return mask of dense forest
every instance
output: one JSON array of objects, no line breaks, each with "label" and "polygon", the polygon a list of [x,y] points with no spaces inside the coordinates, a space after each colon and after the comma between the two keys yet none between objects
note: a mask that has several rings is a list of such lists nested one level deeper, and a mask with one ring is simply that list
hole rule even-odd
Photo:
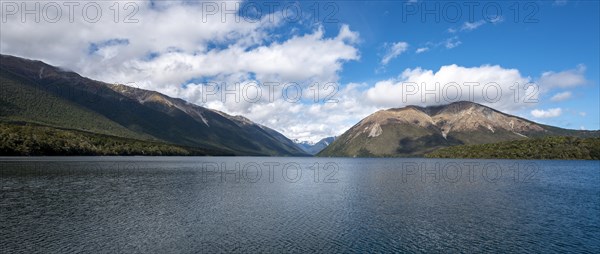
[{"label": "dense forest", "polygon": [[163,143],[125,138],[106,135],[73,130],[60,129],[30,124],[24,125],[0,123],[0,156],[25,156],[48,155],[145,155],[149,156],[172,155],[206,155],[205,151],[195,148],[190,148]]},{"label": "dense forest", "polygon": [[592,138],[560,137],[556,136],[552,137],[537,138],[488,144],[472,145],[463,145],[450,147],[439,149],[426,155],[429,158],[474,158],[497,159],[561,159],[568,160],[572,159],[593,160],[600,160],[600,138]]}]

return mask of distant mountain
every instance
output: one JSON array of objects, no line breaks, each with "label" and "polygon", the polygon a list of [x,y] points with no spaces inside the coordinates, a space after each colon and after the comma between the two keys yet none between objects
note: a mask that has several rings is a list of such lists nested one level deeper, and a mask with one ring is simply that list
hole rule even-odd
[{"label": "distant mountain", "polygon": [[441,106],[427,107],[409,106],[397,109],[382,110],[372,114],[362,120],[336,139],[333,143],[318,154],[320,156],[361,157],[398,156],[402,157],[415,156],[422,156],[435,150],[444,147],[467,144],[483,144],[522,139],[530,137],[561,136],[594,137],[600,135],[600,131],[582,131],[570,130],[539,124],[525,119],[510,115],[476,103],[463,101]]},{"label": "distant mountain", "polygon": [[160,93],[121,85],[109,84],[89,79],[72,72],[48,65],[42,62],[4,55],[0,55],[0,122],[11,124],[32,124],[64,130],[70,130],[152,142],[160,142],[199,150],[206,154],[302,156],[308,156],[290,140],[274,130],[252,122],[244,117],[230,115],[189,103],[181,99],[172,98]]},{"label": "distant mountain", "polygon": [[315,155],[332,143],[337,138],[335,137],[326,137],[328,138],[324,138],[319,141],[315,143],[307,141],[300,141],[296,140],[294,141],[298,147],[299,147],[308,154]]}]

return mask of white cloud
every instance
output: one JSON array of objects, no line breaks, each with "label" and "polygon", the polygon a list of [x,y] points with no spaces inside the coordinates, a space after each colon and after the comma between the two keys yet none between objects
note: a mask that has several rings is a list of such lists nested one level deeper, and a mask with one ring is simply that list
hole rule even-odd
[{"label": "white cloud", "polygon": [[[100,72],[105,68],[132,59],[140,58],[150,53],[164,53],[169,51],[198,52],[207,52],[210,43],[223,44],[237,43],[247,45],[261,42],[268,37],[266,31],[280,23],[279,16],[270,17],[266,15],[260,20],[254,22],[244,19],[237,20],[232,14],[223,21],[220,14],[203,16],[203,2],[169,1],[140,2],[132,2],[140,8],[133,17],[137,22],[124,24],[125,14],[118,16],[119,22],[114,22],[114,15],[104,15],[95,23],[87,22],[80,13],[87,2],[80,2],[72,23],[64,12],[62,18],[57,23],[41,22],[20,22],[21,15],[10,15],[2,27],[2,35],[0,39],[3,53],[44,60],[54,64],[93,74]],[[129,45],[118,49],[118,54],[89,54],[90,44],[116,39],[129,39]],[[234,9],[241,1],[217,1],[210,2],[218,5],[223,4],[229,9]],[[112,2],[101,1],[93,3],[99,5],[103,13],[110,13]],[[28,2],[29,7],[33,7],[34,2]]]},{"label": "white cloud", "polygon": [[461,26],[460,31],[471,31],[476,29],[485,24],[487,22],[484,20],[478,20],[480,21],[472,22],[466,22]]},{"label": "white cloud", "polygon": [[[356,86],[350,86],[339,91],[336,97],[341,101],[336,104],[304,104],[287,102],[280,96],[276,96],[274,101],[269,101],[265,98],[257,102],[233,101],[231,97],[224,101],[215,96],[206,101],[202,99],[202,89],[206,82],[223,82],[233,86],[238,81],[245,88],[253,81],[262,84],[269,82],[289,83],[296,82],[304,88],[303,93],[310,93],[306,86],[315,82],[322,84],[339,81],[338,75],[346,61],[358,60],[361,56],[355,44],[359,41],[359,34],[346,25],[341,25],[337,35],[326,36],[323,28],[318,26],[311,31],[303,33],[294,32],[295,37],[273,33],[274,29],[282,26],[284,22],[279,14],[266,15],[254,22],[229,13],[222,21],[223,12],[203,17],[203,3],[225,4],[227,9],[234,10],[240,1],[197,2],[181,1],[155,1],[151,2],[134,2],[140,7],[136,15],[137,23],[115,23],[112,16],[105,15],[96,23],[89,23],[76,16],[73,23],[64,18],[57,23],[37,22],[21,22],[19,15],[11,16],[1,30],[0,43],[2,53],[40,60],[76,71],[85,76],[111,83],[126,83],[140,88],[159,91],[173,97],[183,98],[193,103],[233,114],[242,114],[255,121],[281,131],[289,137],[315,140],[337,134],[371,112],[374,108],[361,106],[360,97],[352,95]],[[113,3],[101,1],[102,10],[107,12]]]},{"label": "white cloud", "polygon": [[531,111],[531,115],[534,117],[539,118],[551,118],[560,116],[562,113],[562,109],[560,108],[554,108],[546,110],[535,109]]},{"label": "white cloud", "polygon": [[463,43],[455,36],[456,37],[449,38],[443,43],[444,45],[447,49],[451,49],[456,47]]},{"label": "white cloud", "polygon": [[[465,67],[454,65],[447,65],[440,68],[437,72],[419,68],[405,70],[399,77],[378,82],[365,92],[366,101],[378,107],[401,107],[407,105],[420,105],[424,106],[445,104],[456,101],[467,100],[476,102],[491,106],[497,109],[509,111],[525,108],[536,104],[538,95],[532,88],[525,85],[530,82],[530,78],[522,76],[517,69],[506,69],[496,65],[495,66],[485,65],[477,67]],[[520,85],[515,86],[516,82]]]},{"label": "white cloud", "polygon": [[587,116],[587,113],[585,112],[579,112],[579,115],[583,117]]},{"label": "white cloud", "polygon": [[387,65],[390,61],[398,56],[407,50],[409,46],[409,44],[405,42],[398,42],[394,43],[388,48],[386,53],[383,57],[381,61],[382,66],[383,65]]},{"label": "white cloud", "polygon": [[372,112],[373,108],[360,106],[360,96],[351,96],[354,88],[338,91],[334,98],[339,100],[339,103],[323,104],[323,98],[332,90],[320,90],[319,103],[295,103],[286,101],[282,93],[282,87],[290,82],[297,82],[302,88],[304,98],[311,99],[311,91],[307,86],[315,82],[322,85],[328,82],[337,82],[343,62],[359,58],[358,51],[350,43],[358,38],[358,34],[352,31],[346,26],[342,26],[337,36],[325,39],[323,29],[318,29],[309,34],[294,37],[280,43],[274,43],[248,50],[237,47],[232,47],[222,50],[213,50],[207,54],[194,56],[178,53],[164,55],[150,62],[139,61],[130,70],[143,69],[149,76],[154,72],[168,73],[164,83],[169,83],[173,80],[184,82],[192,77],[217,75],[220,81],[225,81],[231,90],[236,82],[242,82],[239,91],[253,81],[262,86],[268,82],[279,82],[274,92],[274,100],[270,101],[265,87],[260,101],[250,102],[243,99],[236,102],[231,98],[224,100],[219,96],[208,97],[208,101],[202,100],[203,83],[192,83],[182,87],[170,85],[158,87],[153,85],[149,86],[173,97],[180,97],[194,103],[235,115],[243,115],[254,121],[276,129],[291,138],[316,141],[324,137],[341,134],[339,130],[344,130],[352,126],[356,121]]},{"label": "white cloud", "polygon": [[428,51],[430,49],[427,47],[421,47],[423,48],[419,48],[414,52],[418,54],[421,53]]},{"label": "white cloud", "polygon": [[[238,82],[256,81],[262,84],[269,82],[278,82],[282,84],[290,82],[297,82],[304,86],[313,82],[336,82],[338,78],[338,73],[345,61],[355,60],[359,58],[358,51],[350,42],[355,40],[358,34],[351,32],[347,26],[342,26],[337,36],[333,38],[324,38],[324,31],[320,28],[309,34],[293,37],[280,43],[276,42],[249,49],[239,45],[232,45],[224,49],[214,49],[202,54],[194,54],[186,52],[172,52],[163,54],[151,60],[145,60],[135,59],[124,62],[118,68],[105,70],[97,76],[102,80],[112,79],[119,80],[126,80],[137,83],[141,88],[161,91],[172,96],[177,96],[178,91],[187,89],[179,86],[187,81],[194,79],[205,80],[232,85]],[[302,71],[298,70],[301,65]]]},{"label": "white cloud", "polygon": [[[495,65],[485,65],[477,67],[466,67],[454,65],[446,65],[436,71],[419,68],[407,69],[401,73],[398,77],[380,81],[372,85],[368,84],[353,84],[345,91],[340,93],[344,95],[340,101],[341,105],[316,106],[321,112],[327,115],[326,120],[331,129],[323,131],[315,129],[316,133],[322,133],[322,137],[340,134],[364,117],[380,109],[403,107],[409,105],[429,106],[446,104],[454,101],[467,100],[483,104],[502,111],[524,117],[533,115],[537,118],[551,117],[562,113],[562,109],[536,110],[530,111],[532,107],[537,106],[540,92],[531,86],[532,78],[523,75],[516,69],[510,69]],[[309,140],[309,134],[294,130],[285,129],[284,133],[297,133],[300,139]],[[417,93],[409,92],[408,89],[416,87]],[[324,119],[315,113],[314,118]],[[500,95],[496,98],[496,91],[500,91]],[[459,91],[461,97],[457,97]],[[301,121],[296,123],[302,125]]]},{"label": "white cloud", "polygon": [[563,101],[571,98],[572,97],[572,93],[570,91],[566,91],[564,92],[558,93],[551,97],[550,101],[556,102]]},{"label": "white cloud", "polygon": [[[325,38],[323,28],[318,28],[309,33],[271,43],[270,29],[281,25],[280,14],[264,15],[260,20],[252,21],[230,14],[222,20],[223,13],[203,16],[203,3],[217,4],[220,8],[234,9],[241,1],[199,2],[179,1],[135,2],[140,7],[135,16],[137,23],[115,23],[112,17],[104,17],[97,23],[88,23],[77,15],[72,23],[65,17],[57,23],[39,22],[20,22],[20,15],[9,15],[6,23],[11,25],[2,26],[0,41],[2,53],[40,60],[76,71],[86,76],[108,82],[136,83],[143,88],[164,88],[168,86],[177,86],[188,79],[220,76],[219,78],[235,76],[243,79],[251,72],[259,78],[280,78],[284,81],[297,81],[307,79],[323,79],[319,81],[335,81],[343,62],[359,59],[358,49],[354,46],[359,36],[346,25],[342,25],[337,36],[333,38]],[[107,11],[113,3],[101,1],[102,10]],[[127,41],[126,44],[105,44],[110,40]],[[55,36],[68,30],[68,36]],[[297,70],[302,65],[302,71]]]},{"label": "white cloud", "polygon": [[[284,82],[313,80],[323,82],[337,81],[337,74],[345,61],[356,60],[360,57],[358,50],[354,45],[360,36],[346,25],[342,25],[336,37],[326,39],[323,29],[319,27],[310,32],[285,39],[274,40],[273,28],[282,26],[281,14],[264,15],[261,19],[254,21],[230,14],[203,15],[203,4],[208,3],[234,10],[241,1],[200,2],[178,1],[158,2],[135,2],[140,9],[134,17],[140,21],[136,23],[114,22],[113,17],[104,17],[97,23],[89,23],[77,16],[72,24],[66,17],[57,23],[39,22],[20,22],[20,15],[10,15],[6,26],[2,26],[0,41],[2,53],[37,59],[75,71],[85,76],[108,82],[130,83],[134,82],[141,88],[164,91],[173,90],[186,81],[192,79],[213,79],[217,81],[245,81],[251,74],[261,81],[279,81]],[[111,3],[98,1],[104,11],[110,10]],[[126,44],[105,44],[110,40],[127,41]]]},{"label": "white cloud", "polygon": [[557,72],[549,71],[542,74],[538,81],[539,87],[545,89],[560,88],[565,88],[577,86],[586,84],[587,81],[584,75],[586,69],[586,65],[578,65],[576,69],[566,70],[567,71]]},{"label": "white cloud", "polygon": [[352,83],[340,87],[333,98],[337,99],[336,103],[293,103],[283,100],[280,96],[276,96],[274,102],[248,103],[244,104],[228,103],[224,103],[219,100],[215,100],[210,103],[210,108],[227,112],[234,115],[241,114],[258,123],[274,128],[290,138],[315,142],[324,137],[340,135],[363,118],[376,111],[381,108],[371,105],[364,104],[363,94],[362,92],[367,84],[358,84]]}]

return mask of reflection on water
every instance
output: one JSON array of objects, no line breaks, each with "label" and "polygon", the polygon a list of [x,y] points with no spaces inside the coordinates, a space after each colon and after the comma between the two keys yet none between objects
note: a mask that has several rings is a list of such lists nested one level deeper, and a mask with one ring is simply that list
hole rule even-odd
[{"label": "reflection on water", "polygon": [[403,251],[520,252],[593,252],[600,249],[600,161],[545,161],[389,159],[286,158],[237,157],[233,158],[193,157],[79,157],[66,158],[38,157],[34,158],[0,158],[0,249],[9,253],[119,252],[123,253],[140,252],[160,253],[279,252],[399,252]]}]

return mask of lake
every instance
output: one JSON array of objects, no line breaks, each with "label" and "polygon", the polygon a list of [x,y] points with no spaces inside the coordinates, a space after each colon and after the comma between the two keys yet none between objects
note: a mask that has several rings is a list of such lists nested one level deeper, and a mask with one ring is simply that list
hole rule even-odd
[{"label": "lake", "polygon": [[48,157],[14,158],[0,157],[0,248],[5,253],[55,253],[76,252],[109,253],[317,253],[414,252],[540,252],[544,253],[585,252],[591,253],[600,251],[600,161],[441,160],[437,159],[291,158],[259,157]]}]

